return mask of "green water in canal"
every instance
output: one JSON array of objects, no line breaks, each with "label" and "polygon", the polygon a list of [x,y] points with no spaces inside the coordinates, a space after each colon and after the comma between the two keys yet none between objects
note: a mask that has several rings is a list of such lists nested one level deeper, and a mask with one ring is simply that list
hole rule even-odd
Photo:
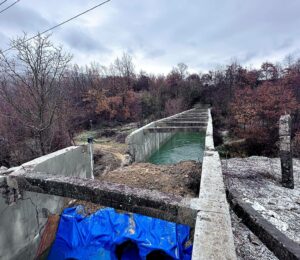
[{"label": "green water in canal", "polygon": [[160,147],[160,149],[153,154],[148,161],[154,164],[171,164],[181,162],[179,161],[193,160],[202,162],[203,155],[204,151],[205,141],[205,133],[203,132],[197,133],[183,132],[181,133],[176,133],[167,143]]}]

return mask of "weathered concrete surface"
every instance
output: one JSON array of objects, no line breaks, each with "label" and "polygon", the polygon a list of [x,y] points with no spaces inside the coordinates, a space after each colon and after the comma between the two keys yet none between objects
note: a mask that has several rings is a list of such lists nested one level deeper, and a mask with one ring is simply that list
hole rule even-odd
[{"label": "weathered concrete surface", "polygon": [[195,230],[193,250],[192,258],[204,260],[209,259],[236,259],[236,255],[235,250],[228,203],[227,203],[221,167],[221,163],[218,152],[214,151],[212,120],[211,115],[209,110],[209,116],[205,142],[206,151],[203,159],[201,179],[200,190],[198,205],[200,209],[197,215]]},{"label": "weathered concrete surface", "polygon": [[183,198],[183,197],[150,190],[129,187],[125,185],[89,179],[52,175],[26,170],[21,170],[16,173],[9,174],[9,182],[15,187],[17,186],[19,190],[35,191],[42,193],[77,199],[88,201],[106,206],[141,214],[174,222],[185,224],[192,226],[194,225],[197,212],[197,204],[193,198]]},{"label": "weathered concrete surface", "polygon": [[[2,192],[6,192],[0,198],[0,235],[0,259],[34,259],[36,250],[39,244],[41,232],[47,220],[47,214],[60,214],[64,204],[64,198],[40,193],[25,191],[21,194],[17,194],[15,188],[8,189],[2,187],[6,184],[7,175],[0,177],[0,184]],[[70,147],[42,157],[41,157],[17,167],[7,170],[6,174],[14,174],[25,169],[38,170],[53,174],[64,174],[67,176],[76,176],[85,177],[89,175],[90,167],[89,158],[84,147]],[[16,202],[7,206],[7,198],[11,201],[16,200]]]},{"label": "weathered concrete surface", "polygon": [[[206,129],[206,119],[204,122],[199,116],[207,116],[207,109],[192,109],[183,112],[151,123],[137,130],[132,133],[126,138],[126,142],[128,145],[128,152],[132,157],[134,162],[145,162],[156,151],[164,144],[177,132],[181,131],[198,132]],[[199,127],[189,126],[176,126],[168,125],[175,120],[175,125],[178,120],[190,121],[196,118],[195,122],[199,123],[203,122],[203,126]],[[167,127],[160,126],[168,123]]]},{"label": "weathered concrete surface", "polygon": [[300,245],[296,243],[281,232],[274,226],[269,222],[260,214],[248,203],[243,202],[232,190],[228,190],[228,197],[231,204],[233,210],[243,221],[258,237],[279,259],[286,260],[296,260],[300,259]]},{"label": "weathered concrete surface", "polygon": [[75,176],[83,178],[91,178],[91,169],[90,158],[89,153],[86,146],[72,146],[52,153],[38,158],[22,165],[22,167],[28,168],[29,167],[38,172],[43,172],[51,174],[56,174],[64,176]]},{"label": "weathered concrete surface", "polygon": [[214,151],[215,147],[214,149],[213,131],[213,125],[212,118],[209,110],[209,115],[208,119],[206,132],[205,145],[205,150],[210,151]]},{"label": "weathered concrete surface", "polygon": [[173,121],[169,120],[171,121],[166,121],[157,125],[160,127],[165,127],[169,126],[178,127],[191,127],[195,126],[200,127],[204,127],[206,128],[207,123],[206,121],[202,122],[192,121],[185,120],[187,121],[179,121],[181,122],[175,121]]},{"label": "weathered concrete surface", "polygon": [[128,151],[134,162],[145,162],[155,151],[159,149],[159,147],[167,142],[167,141],[175,134],[171,132],[165,133],[167,132],[157,133],[148,133],[144,131],[147,129],[155,126],[155,123],[151,123],[135,131],[130,135],[126,138],[126,142],[128,145]]},{"label": "weathered concrete surface", "polygon": [[285,115],[280,117],[279,124],[279,128],[280,150],[281,167],[282,175],[282,184],[284,187],[293,189],[294,187],[293,166],[292,156],[291,145],[291,119],[290,115]]},{"label": "weathered concrete surface", "polygon": [[[270,225],[277,229],[291,240],[298,244],[298,249],[300,246],[300,185],[300,179],[297,177],[295,179],[295,189],[287,189],[281,185],[281,166],[279,158],[271,158],[254,156],[247,158],[235,158],[222,161],[222,166],[227,188],[230,191],[239,199],[243,202],[249,204],[254,210],[258,214],[270,224],[265,230],[263,224],[262,227],[267,233]],[[269,242],[274,244],[269,244],[271,250],[278,248],[284,244],[285,239],[277,242],[271,242],[283,236],[276,231],[274,239],[268,239]],[[293,168],[295,175],[300,177],[300,160],[293,159]],[[251,225],[257,223],[253,222]]]},{"label": "weathered concrete surface", "polygon": [[26,259],[34,259],[35,253],[39,244],[41,232],[47,220],[47,214],[53,214],[55,213],[60,214],[63,207],[63,202],[62,198],[55,196],[51,196],[44,194],[39,194],[32,192],[24,192],[22,199],[20,199],[13,205],[9,206],[5,203],[5,199],[1,198],[0,199],[1,219],[0,226],[0,259],[4,260],[19,259],[21,260]]},{"label": "weathered concrete surface", "polygon": [[206,114],[205,116],[201,116],[187,117],[187,116],[180,118],[181,117],[177,117],[170,119],[164,119],[164,122],[172,121],[173,122],[190,121],[197,122],[201,122],[205,120],[208,120],[208,116]]},{"label": "weathered concrete surface", "polygon": [[190,126],[185,127],[177,126],[179,127],[174,127],[168,126],[170,127],[150,127],[146,129],[144,129],[144,132],[145,134],[150,133],[166,133],[183,132],[196,132],[205,131],[206,127],[198,127]]},{"label": "weathered concrete surface", "polygon": [[276,260],[278,259],[262,242],[242,221],[231,209],[230,212],[233,232],[234,236],[234,241],[238,260],[256,260],[260,259],[267,260]]}]

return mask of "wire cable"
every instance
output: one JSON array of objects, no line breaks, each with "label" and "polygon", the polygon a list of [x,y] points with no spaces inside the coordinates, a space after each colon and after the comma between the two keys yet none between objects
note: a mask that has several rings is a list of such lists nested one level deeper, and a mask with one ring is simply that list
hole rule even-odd
[{"label": "wire cable", "polygon": [[[18,0],[16,1],[7,7],[1,10],[0,13],[1,14],[2,13],[16,4],[21,0]],[[1,4],[5,2],[6,1],[2,2]]]},{"label": "wire cable", "polygon": [[[84,11],[62,22],[48,29],[44,30],[44,31],[33,36],[25,40],[24,42],[27,42],[37,37],[38,36],[46,33],[63,25],[85,14],[107,3],[111,1],[112,0],[106,0],[106,1],[99,3],[101,4],[96,5],[91,8]],[[15,48],[13,47],[11,47],[5,50],[1,52],[3,53],[8,51]],[[21,1],[19,0],[16,2]]]},{"label": "wire cable", "polygon": [[3,4],[9,0],[4,0],[4,1],[0,3],[0,6]]}]

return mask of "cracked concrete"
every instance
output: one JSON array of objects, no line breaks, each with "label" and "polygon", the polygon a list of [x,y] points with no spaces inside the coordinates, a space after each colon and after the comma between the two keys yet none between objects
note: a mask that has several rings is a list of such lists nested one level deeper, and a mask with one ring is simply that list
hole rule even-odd
[{"label": "cracked concrete", "polygon": [[[84,147],[70,147],[42,157],[41,157],[15,168],[6,170],[4,174],[0,179],[0,183],[2,194],[0,198],[0,215],[1,219],[0,226],[0,259],[21,259],[34,259],[35,255],[40,239],[42,231],[47,220],[48,214],[60,214],[65,204],[65,198],[54,196],[47,194],[42,194],[42,188],[31,184],[23,178],[18,181],[10,176],[17,172],[34,171],[38,169],[47,173],[53,173],[64,174],[70,176],[78,175],[83,177],[90,175],[89,161],[89,157],[85,151]],[[19,186],[27,188],[20,191]]]}]

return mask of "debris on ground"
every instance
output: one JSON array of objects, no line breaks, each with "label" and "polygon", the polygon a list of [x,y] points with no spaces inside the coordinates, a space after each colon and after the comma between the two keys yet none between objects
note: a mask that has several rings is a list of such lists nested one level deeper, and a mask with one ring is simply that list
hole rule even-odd
[{"label": "debris on ground", "polygon": [[253,156],[254,157],[242,158],[235,158],[227,160],[222,160],[222,168],[227,188],[235,190],[238,195],[243,201],[248,203],[267,220],[288,237],[295,242],[300,243],[300,198],[300,160],[294,159],[293,162],[294,171],[295,189],[284,188],[281,183],[281,173],[280,158],[272,158]]},{"label": "debris on ground", "polygon": [[104,174],[105,174],[109,171],[115,170],[116,169],[122,165],[122,161],[126,160],[125,159],[125,154],[124,156],[120,153],[113,152],[106,147],[101,147],[97,145],[97,149],[94,150],[94,176],[98,176]]},{"label": "debris on ground", "polygon": [[89,215],[92,214],[100,209],[105,208],[107,207],[87,201],[74,199],[67,199],[66,204],[65,202],[64,208],[74,207],[77,206],[81,205],[83,206],[85,210],[85,214]]},{"label": "debris on ground", "polygon": [[240,260],[255,260],[259,259],[270,260],[274,260],[278,259],[259,239],[259,238],[252,233],[241,221],[235,213],[231,209],[230,211],[231,217],[232,227],[234,238],[234,243],[236,248],[237,258]]},{"label": "debris on ground", "polygon": [[94,175],[98,176],[102,174],[105,174],[110,171],[114,170],[119,167],[129,165],[131,162],[131,160],[126,153],[128,149],[127,145],[125,142],[126,136],[137,128],[137,123],[131,123],[127,124],[113,128],[104,127],[90,131],[86,131],[82,133],[76,137],[76,145],[85,144],[88,137],[93,137],[94,139],[93,147],[94,151]]},{"label": "debris on ground", "polygon": [[196,197],[199,192],[201,173],[201,163],[194,161],[184,161],[176,164],[168,165],[156,165],[148,163],[134,163],[126,167],[122,167],[112,171],[109,171],[97,177],[97,179],[110,182],[128,185],[127,186],[145,189],[156,190],[167,193],[188,197]]}]

